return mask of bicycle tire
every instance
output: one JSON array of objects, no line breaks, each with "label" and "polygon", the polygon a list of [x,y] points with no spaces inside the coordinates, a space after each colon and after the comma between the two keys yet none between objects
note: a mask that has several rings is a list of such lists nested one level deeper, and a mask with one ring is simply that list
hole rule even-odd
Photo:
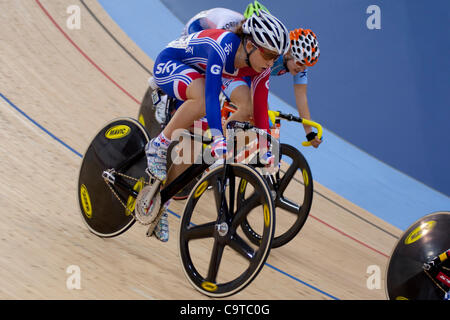
[{"label": "bicycle tire", "polygon": [[[288,144],[280,144],[280,161],[284,158],[290,158],[292,162],[287,171],[279,181],[281,188],[276,191],[275,201],[276,213],[278,216],[287,212],[297,215],[294,222],[286,231],[279,235],[275,235],[271,248],[277,248],[286,244],[296,237],[303,227],[309,215],[313,199],[313,180],[310,168],[307,161],[300,151]],[[302,172],[303,182],[298,184],[303,187],[303,198],[301,204],[296,204],[284,196],[284,192],[293,179],[298,169]],[[244,221],[242,227],[246,235],[252,243],[257,244],[260,240],[260,235],[254,231],[252,227],[248,221]],[[239,203],[245,203],[245,186],[240,186]],[[283,211],[277,209],[279,208],[284,209]],[[245,182],[241,181],[242,185]]]},{"label": "bicycle tire", "polygon": [[[424,271],[423,264],[428,262],[436,256],[444,252],[450,248],[450,212],[436,212],[423,217],[414,222],[403,234],[397,242],[390,256],[386,273],[386,294],[389,300],[442,300],[444,297],[444,293],[435,283],[445,286],[436,278],[437,274],[432,274],[432,280]],[[448,271],[450,268],[450,259],[445,261]],[[446,279],[449,279],[450,275],[447,271]],[[448,291],[450,286],[446,281]]]},{"label": "bicycle tire", "polygon": [[[136,120],[129,118],[119,118],[111,121],[100,130],[91,141],[83,157],[79,172],[78,187],[78,198],[82,219],[90,231],[100,237],[106,238],[118,236],[128,230],[135,222],[133,215],[126,210],[105,182],[102,176],[104,170],[114,168],[123,163],[132,155],[136,154],[145,146],[149,139],[148,135],[144,127]],[[140,178],[140,182],[128,182],[136,191],[140,191],[147,176],[144,171],[147,165],[145,153],[137,161],[122,172],[127,175]],[[130,210],[134,211],[135,199],[124,191],[117,189],[117,193]]]},{"label": "bicycle tire", "polygon": [[[262,269],[270,251],[275,225],[275,210],[268,185],[264,179],[255,169],[245,165],[236,163],[228,165],[230,172],[225,192],[229,197],[226,208],[230,205],[233,214],[230,220],[218,220],[218,215],[213,214],[212,221],[198,225],[194,225],[193,220],[206,219],[202,213],[204,209],[202,201],[208,201],[208,199],[202,200],[202,196],[209,193],[204,192],[210,184],[213,192],[217,210],[220,196],[219,188],[222,183],[223,171],[225,166],[218,167],[211,171],[200,179],[189,195],[181,220],[179,232],[179,254],[185,275],[192,286],[204,295],[215,298],[222,298],[238,293],[250,284]],[[240,234],[239,229],[242,218],[251,212],[256,213],[256,217],[262,220],[261,242],[253,249],[245,240],[245,236]],[[235,194],[236,181],[239,178],[244,178],[253,186],[255,191],[251,201],[247,203],[257,211],[243,210],[234,212],[234,202],[230,196]],[[213,241],[213,247],[208,269],[205,277],[198,268],[199,264],[193,262],[195,250],[194,245],[190,246],[191,242],[199,241]],[[239,268],[244,270],[239,276],[224,280],[223,274],[236,272]],[[221,255],[225,252],[232,255],[230,261],[225,261]],[[226,223],[226,234],[220,234],[219,226],[223,227]],[[232,261],[231,269],[226,266]],[[242,265],[238,263],[240,257]],[[262,209],[263,215],[259,214]],[[204,254],[202,249],[200,254]]]}]

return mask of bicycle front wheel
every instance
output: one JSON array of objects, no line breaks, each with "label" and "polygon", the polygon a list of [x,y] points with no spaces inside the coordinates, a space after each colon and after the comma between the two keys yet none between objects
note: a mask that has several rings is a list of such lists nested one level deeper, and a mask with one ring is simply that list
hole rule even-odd
[{"label": "bicycle front wheel", "polygon": [[[229,164],[225,182],[224,175],[225,165],[216,168],[201,178],[190,194],[184,210],[180,225],[179,240],[179,249],[182,265],[188,281],[199,291],[207,296],[219,298],[235,294],[243,289],[253,281],[263,266],[270,252],[275,226],[274,206],[267,183],[255,169],[242,164]],[[246,240],[244,233],[240,227],[244,219],[250,220],[256,225],[261,236],[260,242],[254,245]],[[245,206],[236,207],[236,199],[240,180],[245,180],[247,189],[253,191]],[[211,191],[206,190],[211,186]]]}]

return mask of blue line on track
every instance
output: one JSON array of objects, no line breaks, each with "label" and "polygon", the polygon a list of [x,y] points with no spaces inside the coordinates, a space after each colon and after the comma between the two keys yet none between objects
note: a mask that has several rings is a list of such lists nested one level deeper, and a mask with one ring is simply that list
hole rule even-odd
[{"label": "blue line on track", "polygon": [[[274,270],[308,287],[324,295],[329,297],[334,300],[341,300],[337,298],[303,281],[298,278],[293,276],[278,268],[266,262],[265,265]],[[168,208],[169,213],[170,213],[178,218],[181,218],[181,216],[177,214],[169,209]],[[189,223],[194,226],[196,226],[193,222]]]},{"label": "blue line on track", "polygon": [[23,111],[15,105],[6,97],[2,94],[0,92],[0,96],[11,106],[17,111],[20,113],[31,122],[37,126],[39,128],[46,133],[55,140],[74,153],[78,156],[82,158],[82,154],[77,151],[68,145],[49,131],[29,116]]},{"label": "blue line on track", "polygon": [[[0,97],[4,99],[9,105],[21,114],[27,119],[47,134],[52,138],[61,144],[76,155],[82,159],[83,155],[68,145],[45,128],[36,121],[29,116],[22,110],[13,103],[6,97],[0,92]],[[275,267],[265,262],[265,265],[298,282],[330,298],[335,300],[339,300],[339,299],[311,285],[287,273],[282,270]],[[181,218],[181,216],[170,210],[167,210],[172,214],[178,218]]]},{"label": "blue line on track", "polygon": [[269,263],[265,263],[265,265],[275,270],[292,279],[314,290],[334,300],[341,300],[336,297],[332,296],[332,295],[325,292],[297,278],[270,264]]}]

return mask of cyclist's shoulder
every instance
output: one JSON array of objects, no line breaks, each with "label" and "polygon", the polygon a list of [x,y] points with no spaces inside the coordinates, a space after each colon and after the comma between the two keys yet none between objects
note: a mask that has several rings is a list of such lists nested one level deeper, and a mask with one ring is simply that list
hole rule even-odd
[{"label": "cyclist's shoulder", "polygon": [[206,38],[211,39],[219,43],[223,41],[222,40],[226,39],[227,40],[233,40],[240,39],[237,35],[230,31],[229,31],[222,29],[207,29],[196,33],[193,38],[198,39]]},{"label": "cyclist's shoulder", "polygon": [[217,50],[222,51],[220,50],[225,50],[226,54],[228,55],[237,50],[239,46],[241,39],[237,35],[232,32],[221,29],[207,29],[209,30],[204,30],[197,33],[192,37],[192,43],[208,44]]}]

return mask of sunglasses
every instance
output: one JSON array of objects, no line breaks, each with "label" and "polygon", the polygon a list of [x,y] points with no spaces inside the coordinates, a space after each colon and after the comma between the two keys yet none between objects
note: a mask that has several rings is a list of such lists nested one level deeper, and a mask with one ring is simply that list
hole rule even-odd
[{"label": "sunglasses", "polygon": [[272,60],[276,61],[280,56],[280,54],[270,51],[262,47],[260,47],[256,45],[252,42],[252,45],[260,51],[262,56],[264,60],[268,60],[266,61]]}]

